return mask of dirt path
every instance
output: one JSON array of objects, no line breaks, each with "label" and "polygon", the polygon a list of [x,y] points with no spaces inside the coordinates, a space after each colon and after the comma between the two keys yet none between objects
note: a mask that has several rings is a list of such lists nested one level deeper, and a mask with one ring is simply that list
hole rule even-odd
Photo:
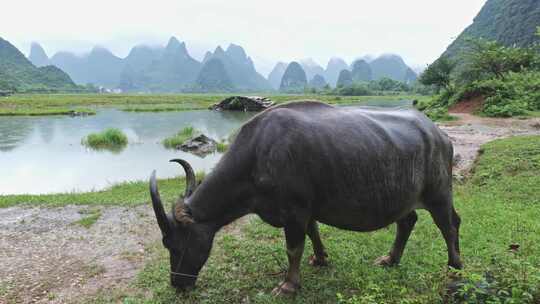
[{"label": "dirt path", "polygon": [[[75,223],[88,215],[89,206],[69,206],[61,208],[28,208],[14,207],[0,210],[0,304],[9,303],[64,303],[79,302],[84,298],[95,294],[102,289],[125,287],[131,282],[148,257],[144,249],[159,240],[160,236],[153,215],[150,205],[130,208],[112,207],[101,207],[101,216],[89,229]],[[481,145],[494,139],[517,135],[540,134],[540,119],[519,120],[515,119],[497,119],[481,118],[465,114],[453,114],[460,117],[459,121],[441,124],[441,128],[448,133],[454,144],[456,165],[455,172],[458,177],[466,174],[473,162]],[[227,229],[222,233],[239,233],[239,228],[246,219]]]},{"label": "dirt path", "polygon": [[540,135],[540,118],[522,120],[518,119],[508,119],[486,118],[463,113],[452,113],[453,116],[457,116],[460,120],[439,124],[440,128],[446,132],[452,140],[454,147],[454,175],[458,178],[465,176],[469,171],[477,155],[481,145],[493,140],[512,136],[525,135]]},{"label": "dirt path", "polygon": [[96,293],[99,289],[129,282],[143,263],[145,245],[159,238],[150,206],[141,206],[134,208],[102,208],[100,218],[89,229],[75,223],[87,215],[87,207],[69,206],[61,208],[14,208],[0,209],[0,302],[29,303],[56,303],[77,302],[82,297]]}]

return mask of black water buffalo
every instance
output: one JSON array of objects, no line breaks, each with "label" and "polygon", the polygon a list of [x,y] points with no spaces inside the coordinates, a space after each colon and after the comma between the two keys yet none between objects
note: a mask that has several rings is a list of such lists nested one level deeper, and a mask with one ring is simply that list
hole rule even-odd
[{"label": "black water buffalo", "polygon": [[340,108],[317,102],[305,101],[273,107],[256,116],[244,125],[228,151],[209,175],[198,186],[191,166],[183,160],[174,160],[182,165],[186,173],[187,187],[184,195],[175,205],[170,216],[165,213],[159,196],[154,172],[149,183],[153,206],[163,237],[163,244],[170,251],[171,285],[181,289],[194,285],[198,274],[208,258],[216,232],[222,227],[247,214],[254,213],[272,226],[284,228],[289,266],[285,279],[273,292],[278,293],[293,293],[300,287],[300,265],[306,234],[312,239],[314,254],[310,259],[310,264],[318,266],[326,265],[326,252],[319,236],[317,222],[348,230],[359,231],[373,231],[397,222],[397,236],[389,254],[376,260],[376,264],[389,266],[399,263],[407,241],[417,219],[416,209],[427,209],[446,240],[449,266],[460,269],[462,265],[460,260],[458,234],[460,220],[453,206],[452,195],[452,170],[453,148],[447,136],[423,114],[413,109],[386,110],[374,108]]}]

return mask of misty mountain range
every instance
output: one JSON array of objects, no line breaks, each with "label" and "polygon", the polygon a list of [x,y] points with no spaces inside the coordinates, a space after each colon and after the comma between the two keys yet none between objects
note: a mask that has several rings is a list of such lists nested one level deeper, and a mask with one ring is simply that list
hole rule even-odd
[{"label": "misty mountain range", "polygon": [[[258,73],[252,60],[241,46],[232,44],[225,49],[219,46],[213,52],[208,51],[202,61],[195,60],[189,53],[184,42],[172,37],[164,47],[135,46],[125,58],[118,57],[105,48],[96,47],[82,57],[69,52],[58,52],[49,58],[41,46],[36,43],[32,44],[28,59],[37,67],[53,65],[64,71],[79,85],[91,84],[110,89],[119,89],[125,92],[173,92],[254,91],[279,90],[289,63],[278,62],[267,78]],[[320,87],[325,85],[336,86],[340,74],[344,69],[352,72],[354,81],[366,81],[375,80],[385,77],[408,83],[416,81],[416,74],[398,55],[384,55],[372,60],[357,60],[350,64],[339,58],[331,58],[325,69],[309,58],[298,62],[305,75],[305,84]]]}]

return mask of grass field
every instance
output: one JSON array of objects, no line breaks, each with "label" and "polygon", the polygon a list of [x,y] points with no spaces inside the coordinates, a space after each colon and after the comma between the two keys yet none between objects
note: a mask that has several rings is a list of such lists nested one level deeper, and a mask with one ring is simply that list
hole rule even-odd
[{"label": "grass field", "polygon": [[51,107],[21,107],[9,105],[10,106],[0,107],[0,116],[39,116],[62,115],[95,115],[96,113],[94,110],[85,108]]},{"label": "grass field", "polygon": [[[179,111],[205,109],[214,104],[233,94],[183,94],[155,95],[99,94],[50,94],[46,95],[32,94],[21,94],[0,98],[0,115],[34,115],[69,114],[66,112],[82,107],[95,107],[108,106],[118,108],[127,111],[140,112]],[[272,95],[262,94],[269,97],[277,103],[281,103],[287,101],[307,99],[315,99],[334,104],[352,104],[358,102],[372,100],[384,100],[421,99],[425,97],[417,96],[372,96],[352,97],[317,95]],[[85,110],[92,111],[90,108]]]},{"label": "grass field", "polygon": [[[91,303],[108,303],[112,301],[127,303],[441,303],[450,280],[446,266],[446,248],[438,230],[426,212],[419,212],[419,220],[409,242],[400,266],[392,269],[384,269],[372,265],[373,259],[388,252],[394,237],[395,226],[372,233],[353,233],[321,225],[321,235],[330,256],[330,266],[322,269],[309,267],[305,258],[312,253],[308,240],[302,267],[302,289],[294,299],[273,298],[269,293],[282,278],[282,272],[287,266],[283,233],[256,219],[243,227],[241,235],[220,234],[208,263],[201,273],[197,290],[178,296],[169,286],[169,263],[167,251],[159,243],[150,248],[153,256],[129,291],[106,291]],[[462,218],[461,245],[465,268],[462,274],[462,303],[540,303],[540,187],[540,135],[498,140],[485,145],[471,177],[462,184],[455,185],[455,205]],[[94,205],[134,205],[148,202],[147,182],[136,182],[116,186],[108,190],[89,193],[33,196],[23,195],[0,197],[0,208],[22,203],[58,206],[72,203]],[[172,201],[182,191],[183,181],[170,179],[159,181],[163,200]],[[513,251],[509,249],[511,245],[520,247]]]}]

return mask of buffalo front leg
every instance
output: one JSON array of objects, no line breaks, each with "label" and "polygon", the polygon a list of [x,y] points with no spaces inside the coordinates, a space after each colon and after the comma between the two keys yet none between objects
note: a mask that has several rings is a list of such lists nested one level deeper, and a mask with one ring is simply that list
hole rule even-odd
[{"label": "buffalo front leg", "polygon": [[309,258],[309,264],[313,266],[327,266],[328,264],[326,259],[328,256],[325,251],[325,249],[320,237],[318,226],[317,222],[315,220],[311,220],[307,228],[307,233],[312,242],[314,254]]},{"label": "buffalo front leg", "polygon": [[459,248],[459,227],[461,221],[453,206],[451,193],[443,199],[436,201],[440,204],[434,204],[429,211],[434,221],[443,235],[447,246],[448,254],[448,265],[453,268],[458,269],[462,269],[462,265]]},{"label": "buffalo front leg", "polygon": [[417,220],[417,214],[414,210],[406,216],[398,221],[397,222],[397,231],[395,240],[389,255],[383,256],[375,260],[375,264],[382,266],[394,266],[399,264],[401,258],[405,248],[407,242]]},{"label": "buffalo front leg", "polygon": [[272,292],[275,295],[279,295],[294,294],[300,287],[300,265],[305,243],[305,237],[306,231],[299,226],[295,225],[284,226],[287,248],[287,255],[289,263],[289,267],[284,281],[279,284]]}]

